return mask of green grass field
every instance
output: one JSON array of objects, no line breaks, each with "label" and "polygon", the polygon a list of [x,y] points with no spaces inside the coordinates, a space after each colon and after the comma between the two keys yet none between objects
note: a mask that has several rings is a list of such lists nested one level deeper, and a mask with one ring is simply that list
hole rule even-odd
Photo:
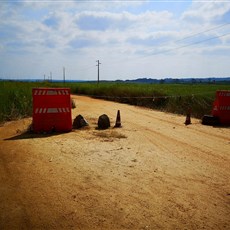
[{"label": "green grass field", "polygon": [[0,122],[12,120],[24,117],[32,116],[32,87],[70,87],[72,94],[88,95],[92,97],[115,101],[134,105],[143,106],[150,108],[178,114],[186,114],[187,110],[191,109],[193,117],[201,118],[205,114],[211,114],[212,104],[215,98],[215,94],[216,90],[230,90],[230,85],[224,84],[148,84],[126,83],[70,83],[62,84],[64,83],[32,82],[0,81],[0,94],[1,98],[0,107]]}]

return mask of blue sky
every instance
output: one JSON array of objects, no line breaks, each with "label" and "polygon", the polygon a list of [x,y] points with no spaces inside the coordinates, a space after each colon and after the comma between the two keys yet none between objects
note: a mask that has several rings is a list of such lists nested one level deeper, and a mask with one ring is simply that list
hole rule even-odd
[{"label": "blue sky", "polygon": [[101,80],[133,79],[141,77],[149,77],[159,79],[169,77],[177,78],[190,77],[196,78],[201,77],[217,77],[230,76],[229,62],[230,46],[230,1],[189,1],[67,1],[6,1],[0,0],[0,79],[11,79],[38,78],[43,79],[45,74],[47,79],[51,72],[54,79],[62,79],[62,71],[64,66],[66,70],[66,78],[70,80],[97,80],[96,60],[100,60],[100,74]]}]

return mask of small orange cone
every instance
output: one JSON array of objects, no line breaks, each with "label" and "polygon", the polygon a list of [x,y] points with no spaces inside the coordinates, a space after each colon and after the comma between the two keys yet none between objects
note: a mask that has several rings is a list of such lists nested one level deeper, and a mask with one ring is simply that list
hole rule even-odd
[{"label": "small orange cone", "polygon": [[115,126],[113,127],[117,127],[115,128],[120,127],[121,127],[121,121],[120,114],[120,110],[117,111],[117,116]]},{"label": "small orange cone", "polygon": [[191,124],[191,111],[190,108],[187,112],[185,123],[185,125],[187,125]]}]

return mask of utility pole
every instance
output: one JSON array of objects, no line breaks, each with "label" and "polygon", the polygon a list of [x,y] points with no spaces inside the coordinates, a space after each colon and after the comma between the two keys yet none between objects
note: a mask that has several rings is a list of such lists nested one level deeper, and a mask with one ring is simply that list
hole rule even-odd
[{"label": "utility pole", "polygon": [[63,67],[63,81],[65,84],[65,67]]},{"label": "utility pole", "polygon": [[97,63],[96,67],[97,65],[98,67],[98,78],[97,82],[99,85],[99,66],[101,63],[100,64],[99,60],[96,61]]},{"label": "utility pole", "polygon": [[44,82],[45,80],[45,73],[44,75]]},{"label": "utility pole", "polygon": [[50,72],[50,82],[52,82],[52,72]]}]

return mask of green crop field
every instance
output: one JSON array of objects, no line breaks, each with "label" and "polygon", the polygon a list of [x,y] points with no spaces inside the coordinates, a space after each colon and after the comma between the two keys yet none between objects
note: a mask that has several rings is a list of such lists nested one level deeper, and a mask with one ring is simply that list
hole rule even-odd
[{"label": "green crop field", "polygon": [[30,82],[4,81],[0,81],[0,94],[1,98],[0,107],[0,122],[31,116],[32,114],[32,87],[67,87],[71,88],[71,93],[76,94],[87,95],[92,97],[115,101],[134,105],[143,106],[150,108],[178,114],[186,114],[187,110],[191,109],[193,117],[201,118],[205,114],[210,114],[212,108],[212,104],[215,98],[215,94],[216,90],[230,90],[230,85],[226,84],[148,84],[126,83],[116,83],[112,82],[106,83],[66,83]]}]

